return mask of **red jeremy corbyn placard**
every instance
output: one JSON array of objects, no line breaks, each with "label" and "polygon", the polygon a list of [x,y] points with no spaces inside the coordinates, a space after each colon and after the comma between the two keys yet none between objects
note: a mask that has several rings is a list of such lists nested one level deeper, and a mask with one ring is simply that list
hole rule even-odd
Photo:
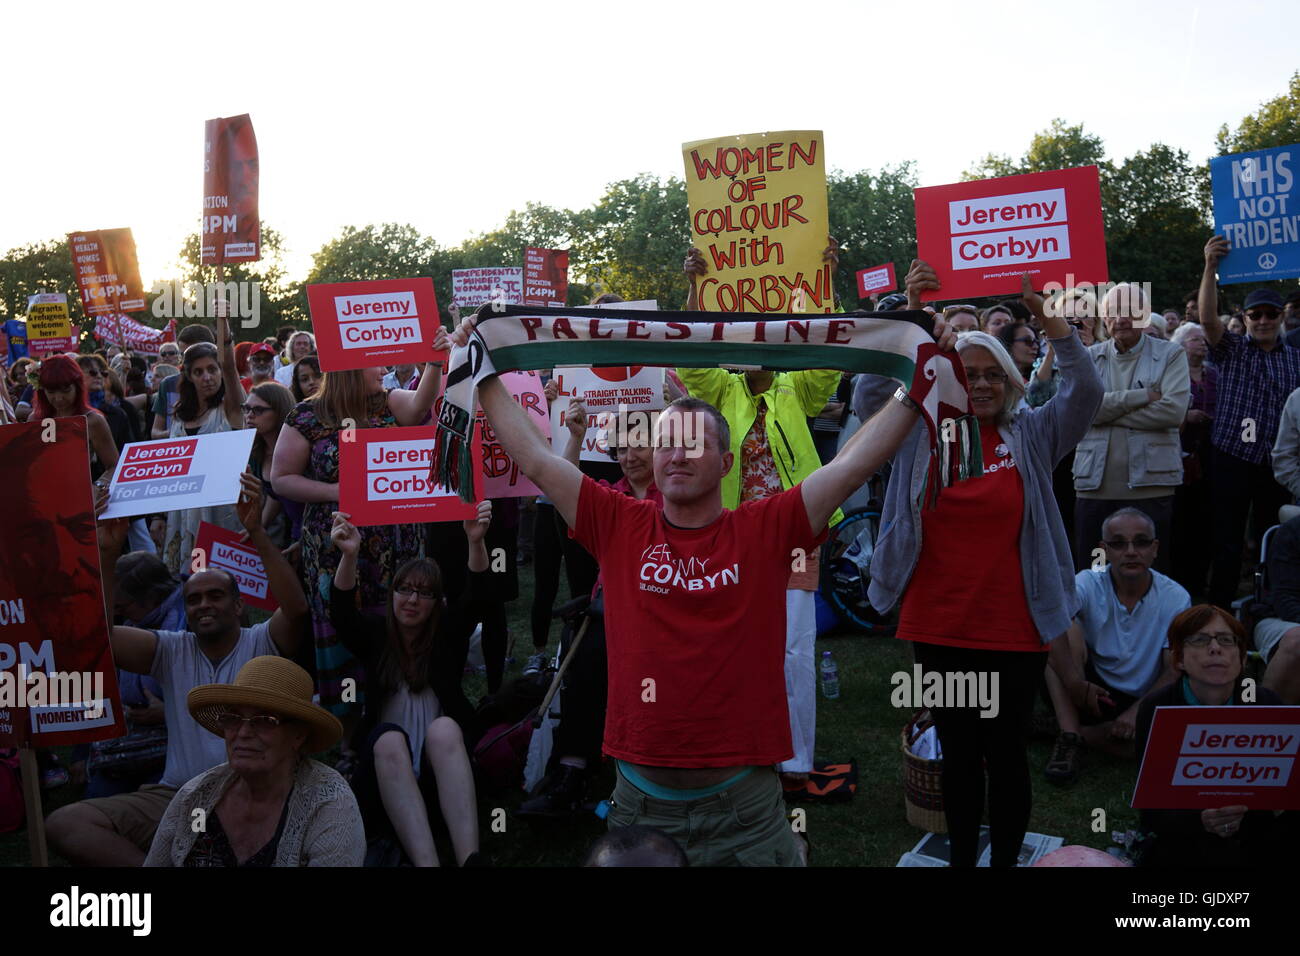
[{"label": "red jeremy corbyn placard", "polygon": [[890,263],[861,270],[857,273],[858,293],[859,298],[866,298],[872,295],[883,294],[894,290],[897,285],[894,263]]},{"label": "red jeremy corbyn placard", "polygon": [[921,294],[926,301],[1006,294],[1019,290],[1021,274],[1029,273],[1036,289],[1052,281],[1067,287],[1083,282],[1100,283],[1108,281],[1098,168],[1091,166],[914,189],[919,257],[935,268],[941,288]]},{"label": "red jeremy corbyn placard", "polygon": [[1156,709],[1132,802],[1134,808],[1167,809],[1211,809],[1242,804],[1252,810],[1300,810],[1300,775],[1294,771],[1300,746],[1300,706],[1169,706]]},{"label": "red jeremy corbyn placard", "polygon": [[[432,482],[430,476],[437,425],[411,427],[359,429],[352,432],[352,440],[343,439],[340,444],[340,510],[350,514],[352,523],[359,526],[464,520],[477,516],[477,504],[463,502],[458,494]],[[482,500],[483,471],[475,469],[475,501]],[[473,452],[475,462],[481,460],[482,451],[476,434]]]},{"label": "red jeremy corbyn placard", "polygon": [[433,345],[440,322],[433,283],[430,278],[407,279],[309,285],[307,289],[310,313],[322,372],[374,367],[379,365],[416,364],[444,360],[446,352],[435,351]]}]

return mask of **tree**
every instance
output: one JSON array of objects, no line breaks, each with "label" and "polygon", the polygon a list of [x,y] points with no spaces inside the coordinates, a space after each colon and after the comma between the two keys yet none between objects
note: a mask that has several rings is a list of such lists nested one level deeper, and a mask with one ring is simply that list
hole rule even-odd
[{"label": "tree", "polygon": [[834,169],[827,178],[830,233],[840,244],[840,268],[836,278],[836,286],[843,306],[851,311],[857,304],[856,274],[859,270],[889,262],[894,262],[896,275],[901,283],[916,249],[913,189],[918,185],[914,162],[908,161],[894,167],[886,167],[876,174],[866,170],[849,174]]},{"label": "tree", "polygon": [[1035,134],[1026,153],[1019,161],[1012,161],[1009,157],[989,154],[962,175],[963,181],[1092,165],[1100,166],[1103,178],[1111,167],[1105,157],[1104,143],[1100,137],[1086,133],[1083,125],[1069,126],[1060,118],[1052,120],[1049,128]]},{"label": "tree", "polygon": [[688,285],[680,267],[690,240],[688,213],[684,181],[672,176],[665,182],[645,173],[636,177],[610,184],[596,206],[578,217],[570,268],[596,292],[615,292],[627,300],[656,299],[662,308],[678,308],[685,301]]},{"label": "tree", "polygon": [[0,261],[0,321],[26,316],[28,296],[40,293],[62,293],[68,295],[69,311],[74,323],[84,324],[84,314],[81,310],[80,294],[76,282],[74,269],[66,237],[33,243],[10,250]]},{"label": "tree", "polygon": [[1102,196],[1109,268],[1112,281],[1151,282],[1154,305],[1182,306],[1178,299],[1196,284],[1201,270],[1201,257],[1208,226],[1197,198],[1197,177],[1186,152],[1157,143],[1129,158],[1104,179]]},{"label": "tree", "polygon": [[1265,103],[1253,114],[1243,118],[1235,131],[1230,131],[1227,124],[1222,125],[1215,139],[1219,156],[1300,143],[1300,70],[1292,74],[1287,92]]}]

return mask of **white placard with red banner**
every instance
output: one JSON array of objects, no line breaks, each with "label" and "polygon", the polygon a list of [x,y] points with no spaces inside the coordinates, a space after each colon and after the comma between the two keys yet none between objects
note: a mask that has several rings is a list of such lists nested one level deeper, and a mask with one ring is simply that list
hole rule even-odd
[{"label": "white placard with red banner", "polygon": [[241,492],[240,476],[246,468],[254,436],[254,429],[233,431],[132,443],[125,447],[113,475],[105,518],[129,517],[137,515],[235,504]]},{"label": "white placard with red banner", "polygon": [[256,548],[242,540],[243,534],[206,522],[200,522],[194,542],[194,548],[202,553],[204,564],[209,568],[216,568],[229,572],[237,580],[242,599],[246,604],[273,612],[278,606],[278,602],[270,592],[268,576],[259,553]]},{"label": "white placard with red banner", "polygon": [[858,293],[858,298],[865,298],[872,295],[878,295],[893,291],[897,286],[894,264],[890,262],[880,266],[876,266],[861,270],[857,273]]},{"label": "white placard with red banner", "polygon": [[497,302],[503,305],[523,305],[524,269],[519,267],[485,267],[452,270],[452,303],[465,313],[486,303]]},{"label": "white placard with red banner", "polygon": [[[536,495],[541,492],[532,481],[522,473],[500,444],[482,409],[477,410],[478,433],[481,438],[484,482],[483,495],[488,498],[502,498]],[[551,424],[541,378],[536,371],[504,373],[498,377],[514,399],[528,415],[529,419],[549,441],[551,434]]]},{"label": "white placard with red banner", "polygon": [[[465,520],[477,516],[476,504],[463,502],[459,495],[434,482],[430,476],[437,425],[357,429],[341,441],[339,455],[339,483],[340,509],[350,515],[353,524],[360,526]],[[483,500],[481,469],[474,469],[475,501]],[[474,460],[481,461],[481,450],[474,448]]]},{"label": "white placard with red banner", "polygon": [[143,324],[127,315],[116,313],[96,315],[92,334],[105,345],[124,345],[131,351],[146,355],[157,355],[163,342],[175,342],[175,319],[171,320],[166,329],[156,329]]},{"label": "white placard with red banner", "polygon": [[584,401],[588,415],[587,430],[582,442],[580,459],[584,461],[610,461],[602,427],[619,410],[641,412],[661,411],[664,407],[664,386],[665,370],[660,367],[631,366],[610,368],[555,368],[554,377],[558,390],[558,397],[551,407],[552,445],[557,454],[563,454],[570,435],[565,423],[570,400],[576,397]]},{"label": "white placard with red banner", "polygon": [[1253,810],[1300,810],[1300,774],[1296,773],[1297,754],[1300,749],[1300,706],[1168,706],[1156,708],[1132,802],[1134,808],[1165,809],[1211,809],[1241,805]]}]

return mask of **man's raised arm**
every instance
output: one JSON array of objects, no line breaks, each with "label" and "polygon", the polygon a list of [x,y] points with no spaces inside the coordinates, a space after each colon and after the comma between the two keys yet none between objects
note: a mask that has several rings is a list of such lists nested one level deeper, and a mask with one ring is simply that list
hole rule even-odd
[{"label": "man's raised arm", "polygon": [[481,383],[478,389],[478,400],[503,449],[520,468],[547,495],[569,527],[575,525],[582,474],[573,464],[554,453],[549,442],[530,421],[527,415],[515,401],[496,375]]}]

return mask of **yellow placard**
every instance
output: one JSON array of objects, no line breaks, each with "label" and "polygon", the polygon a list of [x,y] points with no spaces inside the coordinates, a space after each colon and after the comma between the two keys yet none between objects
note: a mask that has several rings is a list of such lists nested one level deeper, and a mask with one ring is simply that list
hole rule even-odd
[{"label": "yellow placard", "polygon": [[71,325],[66,296],[50,294],[30,297],[36,301],[30,301],[27,316],[27,332],[29,341],[49,339],[68,339],[71,335]]},{"label": "yellow placard", "polygon": [[829,235],[823,135],[821,131],[788,131],[742,135],[683,144],[692,244],[703,251],[709,273],[696,281],[699,309],[718,312],[827,313],[834,311],[831,265],[822,262]]}]

